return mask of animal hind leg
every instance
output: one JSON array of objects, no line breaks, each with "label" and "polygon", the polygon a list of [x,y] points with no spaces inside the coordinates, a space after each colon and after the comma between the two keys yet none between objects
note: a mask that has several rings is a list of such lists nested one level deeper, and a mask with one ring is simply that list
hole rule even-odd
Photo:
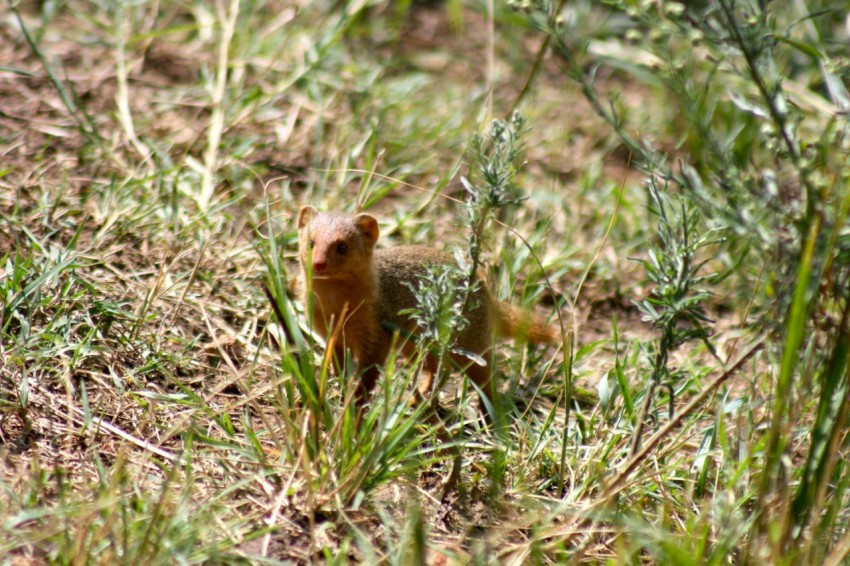
[{"label": "animal hind leg", "polygon": [[432,395],[436,373],[438,369],[438,364],[435,358],[429,355],[424,359],[417,388],[418,392],[418,398],[419,402],[425,401]]},{"label": "animal hind leg", "polygon": [[465,372],[468,377],[478,388],[482,411],[490,421],[491,413],[496,404],[496,390],[492,373],[493,352],[489,352],[482,356],[487,363],[483,366],[476,363],[470,363],[467,359]]}]

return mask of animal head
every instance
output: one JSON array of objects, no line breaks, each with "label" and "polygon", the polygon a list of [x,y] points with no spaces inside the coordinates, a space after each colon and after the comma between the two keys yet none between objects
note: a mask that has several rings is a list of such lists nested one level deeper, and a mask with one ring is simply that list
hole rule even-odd
[{"label": "animal head", "polygon": [[302,267],[306,272],[309,260],[314,279],[343,279],[350,275],[357,275],[370,266],[374,246],[379,236],[379,229],[377,221],[372,215],[360,214],[354,216],[333,212],[320,212],[312,206],[303,206],[299,212],[297,223],[299,234],[299,256]]}]

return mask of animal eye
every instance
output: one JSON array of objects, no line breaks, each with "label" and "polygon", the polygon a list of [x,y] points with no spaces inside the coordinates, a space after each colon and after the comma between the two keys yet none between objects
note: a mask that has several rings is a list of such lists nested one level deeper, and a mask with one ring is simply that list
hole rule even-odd
[{"label": "animal eye", "polygon": [[313,249],[315,245],[315,241],[312,239],[310,240],[309,241],[309,248],[312,249]]},{"label": "animal eye", "polygon": [[341,255],[345,254],[347,250],[347,245],[344,243],[339,243],[337,247],[337,252]]}]

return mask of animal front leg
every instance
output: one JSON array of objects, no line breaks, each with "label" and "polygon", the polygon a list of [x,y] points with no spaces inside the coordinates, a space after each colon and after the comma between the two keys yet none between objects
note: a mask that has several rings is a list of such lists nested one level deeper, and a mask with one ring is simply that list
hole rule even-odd
[{"label": "animal front leg", "polygon": [[377,382],[380,372],[378,368],[374,363],[358,373],[359,375],[359,381],[355,396],[355,402],[358,407],[362,407],[368,399],[371,392],[374,388]]}]

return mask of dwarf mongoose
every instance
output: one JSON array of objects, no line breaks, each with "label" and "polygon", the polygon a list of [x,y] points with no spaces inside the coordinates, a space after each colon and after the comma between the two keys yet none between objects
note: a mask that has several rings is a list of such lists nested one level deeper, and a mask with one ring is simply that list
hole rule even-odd
[{"label": "dwarf mongoose", "polygon": [[[392,327],[416,335],[416,323],[398,312],[418,306],[409,284],[415,284],[431,264],[454,264],[456,260],[448,253],[423,246],[397,246],[386,249],[375,249],[379,228],[376,219],[368,214],[351,215],[334,212],[320,212],[311,206],[304,206],[298,214],[299,256],[302,268],[301,299],[306,307],[311,290],[313,301],[312,321],[317,332],[326,339],[333,332],[335,352],[341,360],[345,349],[349,349],[361,375],[358,397],[362,402],[373,387],[379,374],[378,366],[384,362],[393,339]],[[458,347],[479,355],[488,362],[484,367],[461,355],[451,354],[452,358],[490,399],[494,391],[491,379],[492,339],[494,334],[511,337],[521,337],[531,342],[560,342],[560,332],[538,317],[510,305],[492,299],[483,278],[479,275],[480,283],[473,297],[472,308],[463,313],[470,323],[456,338]],[[429,392],[438,361],[430,356],[425,359],[424,374],[419,390],[424,396]],[[308,257],[311,263],[312,281],[307,283]]]}]

